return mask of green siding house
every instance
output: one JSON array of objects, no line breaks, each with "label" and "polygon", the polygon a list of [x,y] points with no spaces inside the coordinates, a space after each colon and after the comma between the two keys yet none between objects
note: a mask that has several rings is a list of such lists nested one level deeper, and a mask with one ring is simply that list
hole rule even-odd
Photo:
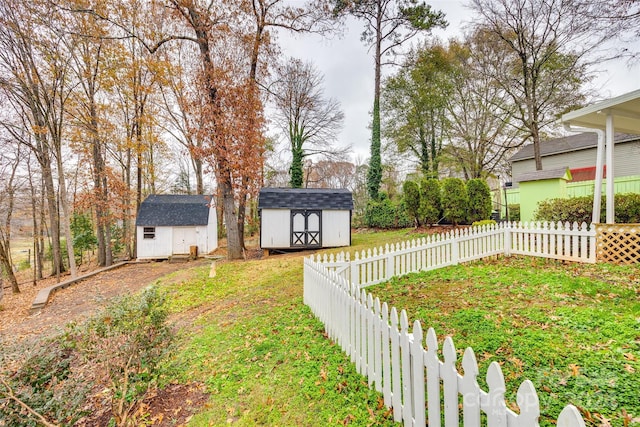
[{"label": "green siding house", "polygon": [[[533,150],[533,145],[527,145],[510,158],[512,173],[512,187],[506,190],[507,204],[520,204],[522,221],[531,221],[539,201],[550,198],[575,197],[594,194],[596,161],[597,137],[595,133],[581,133],[575,135],[544,141],[541,145],[543,171],[536,171]],[[615,134],[615,146],[614,159],[615,165],[614,188],[616,193],[640,192],[640,135]]]}]

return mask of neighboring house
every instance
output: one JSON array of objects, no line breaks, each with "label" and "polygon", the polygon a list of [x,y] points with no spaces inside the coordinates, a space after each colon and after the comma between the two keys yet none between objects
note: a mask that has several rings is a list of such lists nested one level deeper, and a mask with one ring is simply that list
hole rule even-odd
[{"label": "neighboring house", "polygon": [[[545,141],[540,145],[543,171],[536,171],[533,150],[533,145],[526,145],[509,159],[512,170],[512,187],[506,190],[508,204],[521,204],[521,221],[532,221],[536,206],[532,203],[534,199],[536,205],[540,198],[539,196],[544,193],[543,199],[594,195],[597,140],[596,134],[588,132]],[[627,134],[615,134],[614,166],[615,193],[640,192],[640,136]],[[546,191],[541,191],[542,186],[530,184],[537,179],[544,180],[548,184],[552,183]],[[535,194],[529,193],[524,196],[521,184],[526,182],[529,189],[535,188]],[[548,171],[560,176],[554,176],[555,181],[549,181]],[[569,170],[568,176],[564,177],[565,169]],[[561,178],[567,184],[559,184]],[[606,179],[606,165],[604,171]]]},{"label": "neighboring house", "polygon": [[[593,180],[595,176],[597,137],[595,133],[583,133],[545,141],[540,144],[543,170],[569,167],[575,181]],[[640,135],[615,134],[614,168],[615,178],[640,175]],[[512,169],[512,184],[516,187],[521,175],[536,171],[535,165],[533,144],[525,146],[509,159]]]},{"label": "neighboring house", "polygon": [[352,193],[345,189],[302,189],[280,188],[262,188],[259,193],[258,208],[260,219],[260,245],[262,249],[281,250],[349,246],[351,242],[351,216],[353,208],[353,202]]},{"label": "neighboring house", "polygon": [[211,204],[211,197],[202,195],[150,195],[141,204],[136,221],[137,237],[137,259],[157,259],[168,258],[174,255],[190,254],[193,246],[197,247],[198,254],[206,254],[216,249],[218,245],[217,238],[217,231],[216,210]]}]

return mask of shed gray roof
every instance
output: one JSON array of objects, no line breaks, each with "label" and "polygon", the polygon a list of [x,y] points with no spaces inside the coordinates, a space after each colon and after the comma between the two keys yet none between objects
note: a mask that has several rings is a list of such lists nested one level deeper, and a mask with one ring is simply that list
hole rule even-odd
[{"label": "shed gray roof", "polygon": [[517,177],[514,181],[519,182],[534,181],[538,180],[553,179],[563,178],[568,172],[569,168],[564,166],[563,168],[559,168],[546,170],[542,170],[531,172],[525,173]]},{"label": "shed gray roof", "polygon": [[207,225],[209,216],[209,205],[211,200],[211,196],[197,195],[150,195],[141,203],[136,222],[136,226],[188,226]]},{"label": "shed gray roof", "polygon": [[353,201],[352,194],[349,190],[343,189],[318,189],[314,188],[310,189],[274,188],[262,188],[259,194],[258,205],[258,209],[313,209],[336,210],[353,210]]},{"label": "shed gray roof", "polygon": [[[542,157],[557,154],[575,151],[597,147],[597,135],[591,132],[587,132],[541,142],[540,147]],[[532,159],[534,158],[534,153],[533,144],[529,144],[524,146],[508,160],[511,162]],[[617,133],[614,137],[615,143],[634,141],[640,139],[640,136],[636,135]]]}]

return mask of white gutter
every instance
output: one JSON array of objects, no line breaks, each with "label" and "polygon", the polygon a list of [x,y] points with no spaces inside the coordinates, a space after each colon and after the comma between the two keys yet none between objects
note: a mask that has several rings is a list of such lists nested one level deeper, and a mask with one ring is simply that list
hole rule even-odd
[{"label": "white gutter", "polygon": [[[594,189],[594,197],[592,215],[592,224],[600,223],[602,189],[603,173],[603,165],[605,146],[605,132],[600,129],[578,127],[565,123],[564,126],[565,130],[572,132],[585,132],[596,133],[598,138],[597,147],[595,184]],[[613,178],[607,178],[607,185],[610,179],[613,183]],[[609,177],[611,177],[611,171],[609,171]],[[609,209],[607,209],[607,214],[609,214]]]}]

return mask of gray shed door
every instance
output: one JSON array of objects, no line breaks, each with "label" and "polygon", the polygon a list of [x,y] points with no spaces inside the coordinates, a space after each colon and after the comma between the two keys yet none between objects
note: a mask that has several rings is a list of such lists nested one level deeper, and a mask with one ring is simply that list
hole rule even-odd
[{"label": "gray shed door", "polygon": [[321,247],[321,220],[322,214],[320,210],[291,210],[291,247],[307,247],[309,248]]}]

